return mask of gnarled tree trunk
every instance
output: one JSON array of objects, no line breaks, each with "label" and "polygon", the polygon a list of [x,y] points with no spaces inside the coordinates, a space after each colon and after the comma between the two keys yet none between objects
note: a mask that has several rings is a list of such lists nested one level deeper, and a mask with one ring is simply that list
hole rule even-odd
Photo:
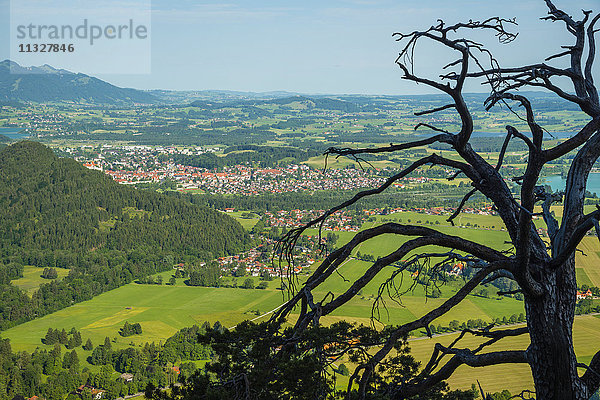
[{"label": "gnarled tree trunk", "polygon": [[537,297],[525,295],[525,306],[530,338],[531,342],[526,352],[526,357],[531,368],[536,390],[537,399],[556,400],[582,400],[590,397],[580,381],[577,371],[577,360],[574,352],[572,335],[577,286],[575,278],[574,256],[571,256],[560,269],[552,273],[545,273],[540,283],[544,290],[544,295]]},{"label": "gnarled tree trunk", "polygon": [[[508,232],[514,252],[503,252],[479,243],[428,228],[390,223],[361,231],[348,243],[328,256],[290,301],[275,314],[274,319],[284,319],[298,304],[302,307],[294,330],[301,331],[349,301],[387,266],[400,261],[405,262],[386,283],[391,282],[404,269],[424,259],[444,259],[437,266],[461,260],[468,263],[477,271],[458,292],[427,314],[392,329],[382,347],[357,368],[349,380],[348,393],[354,381],[359,384],[359,397],[363,398],[372,387],[377,369],[402,337],[417,329],[424,329],[459,303],[479,285],[503,278],[515,281],[524,295],[527,318],[527,328],[493,330],[493,326],[477,331],[465,330],[459,338],[468,333],[488,339],[475,349],[457,348],[457,341],[446,347],[437,342],[433,355],[419,377],[386,389],[393,399],[403,399],[420,393],[447,378],[461,365],[480,367],[505,363],[528,363],[531,368],[538,400],[586,400],[600,387],[600,350],[588,366],[578,364],[573,345],[573,327],[577,288],[574,253],[582,239],[594,227],[600,237],[600,209],[584,214],[585,190],[588,175],[600,156],[600,101],[593,77],[596,52],[595,36],[600,15],[585,10],[580,21],[555,7],[551,0],[545,0],[548,10],[547,20],[562,22],[575,41],[539,63],[514,67],[504,67],[481,42],[458,36],[459,32],[479,29],[490,31],[503,43],[511,43],[517,36],[505,29],[516,22],[498,17],[449,25],[441,20],[426,30],[394,34],[397,40],[404,43],[396,62],[403,72],[403,79],[428,86],[448,96],[448,104],[414,113],[423,116],[454,109],[460,119],[460,132],[451,132],[425,120],[414,127],[432,129],[436,134],[424,139],[375,148],[329,148],[327,155],[346,156],[358,161],[363,154],[393,153],[438,143],[449,145],[457,157],[448,158],[432,154],[417,160],[377,188],[363,191],[304,226],[287,232],[279,248],[293,275],[293,249],[302,232],[308,227],[321,226],[330,215],[357,202],[363,197],[380,193],[423,166],[436,165],[455,170],[447,179],[465,176],[474,188],[468,192],[448,220],[452,222],[472,195],[479,191],[492,202]],[[506,105],[514,114],[518,114],[524,128],[506,125],[507,134],[496,161],[492,165],[472,148],[473,117],[462,93],[466,79],[482,80],[492,88],[485,105],[487,110],[499,103]],[[327,280],[362,242],[386,234],[402,235],[407,241],[393,252],[377,260],[342,294],[316,302],[311,293]],[[569,139],[555,143],[544,142],[544,129],[536,122],[534,104],[516,89],[542,88],[573,104],[589,117],[589,121]],[[439,81],[415,74],[413,61],[417,45],[424,39],[452,51],[458,56],[443,66]],[[549,192],[540,182],[543,167],[573,152],[565,192]],[[527,149],[527,166],[522,176],[513,176],[501,168],[509,143],[512,139],[521,141]],[[485,348],[503,338],[529,333],[531,341],[527,349],[483,352]],[[533,219],[540,203],[550,243],[539,234]],[[562,218],[559,222],[551,211],[551,204],[564,200]],[[562,57],[569,58],[569,68],[550,66],[549,61]],[[444,247],[448,252],[426,253],[425,246]],[[510,188],[509,181],[520,185],[516,192]],[[577,374],[580,366],[587,370],[581,377]],[[509,103],[519,105],[520,115]]]}]

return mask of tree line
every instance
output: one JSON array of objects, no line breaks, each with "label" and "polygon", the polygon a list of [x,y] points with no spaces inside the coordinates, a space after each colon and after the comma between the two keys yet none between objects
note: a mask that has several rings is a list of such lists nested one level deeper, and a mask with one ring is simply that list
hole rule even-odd
[{"label": "tree line", "polygon": [[[89,363],[101,367],[95,373],[84,367],[76,349],[81,343],[72,348],[63,349],[62,336],[81,337],[81,333],[74,328],[69,331],[62,329],[49,329],[42,342],[53,346],[48,349],[37,349],[33,352],[13,352],[9,339],[0,339],[0,399],[9,399],[18,396],[31,397],[35,395],[50,400],[63,400],[81,386],[86,386],[76,398],[91,399],[92,389],[105,391],[104,398],[111,399],[144,391],[148,387],[166,387],[191,376],[197,368],[193,361],[211,359],[212,351],[209,346],[199,343],[198,336],[209,330],[223,331],[222,325],[217,322],[212,326],[207,323],[182,329],[166,340],[165,344],[146,343],[138,348],[115,349],[110,338],[106,337],[103,343],[93,348],[90,338],[82,347],[88,356]],[[131,379],[115,378],[115,372],[131,374]]]},{"label": "tree line", "polygon": [[159,161],[164,162],[170,161],[177,164],[214,170],[222,170],[223,167],[244,164],[263,167],[274,167],[280,165],[282,162],[298,164],[320,154],[319,152],[309,149],[306,150],[297,148],[287,147],[280,147],[249,145],[235,145],[229,147],[224,150],[224,156],[218,156],[212,153],[205,153],[197,155],[173,154],[163,154],[158,157]]}]

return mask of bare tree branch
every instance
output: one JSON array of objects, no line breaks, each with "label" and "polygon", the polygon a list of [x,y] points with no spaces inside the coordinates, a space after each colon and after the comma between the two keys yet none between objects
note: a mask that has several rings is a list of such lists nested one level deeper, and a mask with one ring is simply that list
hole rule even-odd
[{"label": "bare tree branch", "polygon": [[419,236],[415,239],[409,240],[392,253],[379,259],[342,294],[336,297],[326,304],[321,304],[311,307],[311,312],[303,309],[296,325],[296,329],[304,329],[315,317],[319,318],[330,313],[344,304],[353,297],[385,267],[404,258],[409,252],[425,246],[434,245],[463,251],[490,262],[503,262],[509,268],[509,259],[500,252],[474,242],[455,236],[446,235],[429,228],[392,223],[388,223],[359,232],[350,242],[327,257],[315,272],[306,282],[300,291],[272,316],[273,320],[280,319],[288,314],[299,302],[307,300],[307,293],[314,289],[332,274],[339,265],[348,258],[353,249],[363,242],[384,234],[395,234],[403,236]]},{"label": "bare tree branch", "polygon": [[490,275],[489,277],[484,280],[483,280],[481,284],[484,285],[492,282],[498,279],[502,278],[506,278],[514,281],[515,280],[514,276],[511,272],[504,270],[499,270]]},{"label": "bare tree branch", "polygon": [[455,108],[457,106],[454,104],[448,104],[446,105],[429,110],[428,110],[417,112],[414,113],[415,116],[420,116],[429,114],[437,112],[451,108]]},{"label": "bare tree branch", "polygon": [[600,117],[596,117],[586,124],[576,135],[552,148],[544,151],[543,152],[545,162],[554,160],[566,154],[580,146],[589,140],[600,128]]},{"label": "bare tree branch", "polygon": [[547,194],[546,193],[546,197],[542,205],[543,215],[544,220],[546,224],[548,230],[548,234],[552,244],[559,229],[558,221],[556,219],[552,214],[550,208],[552,203],[562,201],[563,192],[557,192],[559,193]]},{"label": "bare tree branch", "polygon": [[395,390],[392,396],[395,399],[402,399],[417,395],[432,386],[450,377],[458,367],[464,364],[473,367],[482,367],[492,365],[511,363],[527,363],[526,354],[524,350],[500,351],[481,354],[477,354],[467,349],[458,349],[454,350],[448,350],[449,354],[455,354],[450,360],[435,373],[430,375],[418,383],[409,383],[402,385]]},{"label": "bare tree branch", "polygon": [[462,209],[466,203],[470,198],[473,195],[477,192],[477,189],[473,189],[470,191],[464,196],[459,205],[453,213],[448,217],[446,221],[451,223],[453,227],[454,225],[454,219],[459,215],[462,210]]},{"label": "bare tree branch", "polygon": [[[359,398],[363,399],[379,364],[385,363],[390,352],[408,333],[416,329],[429,330],[430,323],[460,302],[478,285],[505,278],[515,281],[524,295],[529,327],[497,332],[490,329],[462,332],[458,340],[468,332],[488,339],[473,350],[437,345],[422,377],[399,386],[394,394],[398,398],[415,394],[448,377],[461,365],[480,366],[501,363],[529,363],[542,397],[555,399],[572,398],[583,385],[590,390],[597,390],[599,383],[600,355],[595,356],[583,377],[571,376],[577,362],[572,346],[572,320],[575,303],[576,278],[573,253],[584,236],[594,227],[600,236],[600,209],[585,216],[583,210],[587,177],[600,154],[600,105],[592,74],[595,57],[595,28],[600,16],[591,17],[591,11],[584,11],[581,20],[575,19],[545,0],[549,13],[545,20],[563,22],[575,40],[547,57],[546,62],[565,56],[570,64],[566,69],[540,63],[505,68],[481,42],[458,36],[465,31],[481,29],[493,32],[502,43],[511,42],[517,36],[506,29],[515,22],[497,17],[448,25],[441,20],[426,30],[393,34],[402,46],[396,61],[406,80],[426,85],[450,96],[449,104],[414,113],[422,116],[453,109],[460,119],[460,130],[453,134],[425,120],[414,127],[426,127],[440,133],[429,138],[406,143],[366,149],[332,148],[325,154],[355,158],[361,154],[383,154],[439,143],[450,144],[462,161],[456,161],[433,154],[415,162],[376,188],[361,192],[301,228],[289,231],[279,249],[290,265],[294,262],[289,255],[297,239],[307,227],[321,226],[330,215],[357,202],[363,197],[381,193],[396,181],[425,165],[443,165],[457,170],[450,180],[463,173],[473,185],[448,220],[452,223],[472,195],[478,191],[490,200],[505,226],[515,252],[509,256],[473,242],[424,228],[397,224],[386,224],[360,232],[343,247],[330,253],[313,274],[274,318],[283,319],[299,305],[300,314],[294,328],[299,333],[345,304],[387,267],[393,270],[380,286],[372,310],[373,317],[385,303],[383,298],[386,293],[393,302],[404,292],[395,283],[409,265],[430,273],[429,282],[449,262],[463,257],[478,272],[440,306],[420,317],[392,329],[380,349],[374,354],[365,353],[366,361],[357,367],[350,380],[348,391],[359,381]],[[508,125],[496,165],[492,165],[473,149],[470,143],[474,128],[473,117],[463,96],[463,88],[468,78],[490,86],[491,94],[484,104],[487,110],[496,105],[506,105],[510,111],[527,124],[530,134]],[[515,91],[540,87],[577,106],[591,118],[584,127],[570,138],[544,150],[544,129],[536,122],[534,106],[526,96]],[[318,302],[312,295],[364,241],[389,233],[407,237],[406,241],[393,252],[375,261],[341,295],[328,294]],[[551,212],[551,204],[562,199],[562,193],[546,193],[539,181],[544,165],[573,151],[578,151],[569,170],[564,197],[564,209],[560,225]],[[434,42],[456,53],[443,68],[439,78],[431,79],[415,73],[415,49],[421,41]],[[511,138],[520,139],[528,148],[526,172],[513,180],[519,184],[519,193],[514,195],[501,171]],[[529,332],[532,342],[527,351],[510,351],[479,354],[481,350],[504,337]],[[551,241],[549,247],[538,232],[533,220],[536,215],[543,215]],[[425,251],[425,246],[445,247],[447,252]],[[513,110],[511,102],[518,102],[525,114]],[[541,359],[553,366],[538,368]],[[542,213],[535,212],[537,202],[542,202]],[[568,374],[567,384],[557,383]],[[440,368],[442,359],[449,356],[449,360]],[[546,376],[555,377],[542,383]]]},{"label": "bare tree branch", "polygon": [[426,127],[437,132],[443,132],[441,133],[452,134],[446,130],[434,126],[428,123],[424,123],[422,122],[415,125],[414,129],[415,131],[419,129],[421,126]]},{"label": "bare tree branch", "polygon": [[600,208],[595,211],[585,216],[582,222],[577,226],[575,228],[569,240],[561,248],[562,251],[555,256],[550,264],[550,268],[559,268],[575,251],[580,242],[591,229],[595,228],[595,225],[600,218]]},{"label": "bare tree branch", "polygon": [[341,148],[331,147],[324,153],[328,155],[345,156],[363,154],[370,154],[387,153],[425,146],[431,144],[438,142],[451,144],[454,137],[450,134],[440,134],[421,140],[415,141],[382,147],[353,149],[349,148]]},{"label": "bare tree branch", "polygon": [[393,348],[395,343],[402,337],[413,330],[426,327],[434,320],[447,312],[460,302],[489,274],[501,268],[511,268],[505,261],[499,261],[490,264],[487,268],[479,270],[476,274],[451,297],[438,307],[418,319],[402,325],[392,331],[382,348],[365,364],[360,366],[360,369],[364,371],[360,381],[360,387],[359,394],[364,394],[371,375],[374,371],[375,366],[385,358]]},{"label": "bare tree branch", "polygon": [[599,104],[598,93],[594,85],[594,81],[592,71],[593,64],[595,59],[596,50],[595,35],[595,25],[600,18],[600,13],[598,13],[592,20],[588,26],[587,30],[588,42],[588,55],[585,66],[584,70],[584,74],[586,82],[586,88],[588,93],[594,102]]},{"label": "bare tree branch", "polygon": [[593,357],[590,363],[586,368],[586,372],[584,374],[581,378],[582,381],[588,389],[588,393],[591,395],[597,391],[600,387],[600,351],[598,351]]}]

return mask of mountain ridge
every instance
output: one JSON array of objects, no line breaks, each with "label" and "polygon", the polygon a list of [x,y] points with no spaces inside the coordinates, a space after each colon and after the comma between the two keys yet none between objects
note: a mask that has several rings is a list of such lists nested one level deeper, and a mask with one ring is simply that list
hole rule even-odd
[{"label": "mountain ridge", "polygon": [[131,88],[122,88],[88,75],[55,68],[47,64],[37,67],[23,67],[11,60],[0,61],[0,101],[60,102],[58,101],[99,104],[152,104],[161,102],[159,98],[149,93]]}]

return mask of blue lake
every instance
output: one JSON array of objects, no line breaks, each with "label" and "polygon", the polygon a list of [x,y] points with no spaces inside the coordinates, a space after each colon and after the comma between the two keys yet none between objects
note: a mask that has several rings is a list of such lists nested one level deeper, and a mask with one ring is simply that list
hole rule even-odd
[{"label": "blue lake", "polygon": [[[600,197],[600,173],[591,173],[589,176],[586,189],[591,193],[595,193]],[[559,175],[553,175],[555,176],[546,177],[543,183],[550,185],[554,191],[559,190],[564,190],[566,183],[566,179],[564,179]]]},{"label": "blue lake", "polygon": [[28,138],[29,134],[24,132],[22,134],[23,129],[21,128],[12,128],[0,127],[0,134],[16,140]]}]

